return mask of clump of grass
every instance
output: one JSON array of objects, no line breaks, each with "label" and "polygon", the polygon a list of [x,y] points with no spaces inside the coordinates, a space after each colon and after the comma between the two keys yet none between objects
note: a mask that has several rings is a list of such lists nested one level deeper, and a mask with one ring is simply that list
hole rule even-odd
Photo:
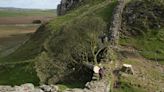
[{"label": "clump of grass", "polygon": [[128,84],[127,82],[121,82],[121,88],[115,89],[114,88],[113,92],[147,92],[142,89],[137,87],[135,87],[133,86]]}]

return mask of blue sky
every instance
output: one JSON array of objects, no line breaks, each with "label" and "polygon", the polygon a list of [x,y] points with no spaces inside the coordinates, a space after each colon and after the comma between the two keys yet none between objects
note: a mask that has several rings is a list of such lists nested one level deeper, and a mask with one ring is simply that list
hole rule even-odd
[{"label": "blue sky", "polygon": [[61,0],[0,0],[0,7],[10,7],[23,8],[27,8],[42,9],[54,9],[58,6],[56,5],[59,4]]}]

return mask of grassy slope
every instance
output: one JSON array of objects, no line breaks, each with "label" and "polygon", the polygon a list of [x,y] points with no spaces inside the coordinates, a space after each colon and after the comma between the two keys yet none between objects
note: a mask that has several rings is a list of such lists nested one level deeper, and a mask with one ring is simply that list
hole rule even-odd
[{"label": "grassy slope", "polygon": [[[73,20],[78,17],[86,16],[87,15],[92,16],[96,16],[100,17],[106,21],[107,25],[110,21],[110,19],[112,15],[113,7],[114,7],[116,3],[114,1],[112,4],[108,4],[106,5],[102,4],[103,5],[105,6],[101,7],[100,8],[101,4],[92,6],[87,5],[79,7],[80,8],[73,10],[75,11],[70,11],[67,15],[59,17],[52,21],[48,24],[49,28],[54,32],[60,31],[63,24],[68,23],[68,22]],[[163,41],[158,41],[156,40],[156,36],[162,35],[160,34],[155,36],[153,35],[145,37],[145,40],[143,41],[139,39],[142,37],[131,38],[121,39],[120,41],[121,45],[124,45],[133,46],[143,51],[151,50],[156,51],[158,48],[163,49]],[[41,39],[36,38],[35,41],[31,39],[31,43],[30,41],[29,43],[24,45],[23,47],[25,46],[25,48],[20,48],[17,52],[14,53],[14,58],[13,55],[10,59],[6,60],[10,62],[15,61],[15,62],[19,61],[21,62],[25,60],[34,58],[38,54],[38,45],[41,45],[39,44],[33,44],[38,41],[42,42],[44,42],[43,40],[41,41],[39,40]],[[116,90],[116,92],[142,92],[142,89],[139,89],[139,88],[127,85],[129,81],[125,81],[125,83],[123,83],[123,86],[124,88]],[[31,50],[27,49],[26,48],[37,49],[31,52]],[[28,57],[24,58],[18,57],[21,56],[25,56],[28,55]],[[134,65],[139,66],[137,65],[142,65],[142,63],[137,63]],[[151,43],[150,45],[151,40],[152,42],[156,42],[156,44]],[[11,76],[10,74],[6,74],[5,76]],[[5,77],[1,76],[0,78],[0,80]],[[21,78],[23,79],[27,77],[22,76]],[[12,79],[13,81],[17,80],[18,82],[18,79]],[[145,43],[144,41],[149,42],[149,43]],[[162,55],[164,54],[161,54],[162,59],[163,58]],[[5,81],[3,82],[0,83],[6,83]],[[157,47],[157,48],[154,48],[154,46]],[[97,8],[97,9],[94,8],[98,7]],[[150,69],[152,68],[150,67],[149,67]],[[0,74],[3,75],[3,74],[4,73]],[[158,44],[160,43],[161,45]],[[153,56],[148,56],[151,57]],[[25,82],[28,80],[24,81]],[[161,32],[163,32],[162,30]],[[32,54],[32,58],[31,56]],[[0,61],[2,61],[1,59]],[[129,63],[128,61],[127,63]],[[12,69],[14,69],[13,67]],[[5,80],[7,79],[3,79]],[[32,78],[31,80],[33,80]],[[23,83],[22,81],[21,83]],[[63,86],[62,84],[61,86]],[[151,38],[153,39],[150,39]],[[135,83],[135,80],[134,81]],[[69,85],[68,86],[69,88]]]},{"label": "grassy slope", "polygon": [[4,26],[0,26],[0,33],[1,31],[0,36],[0,44],[1,42],[0,47],[0,57],[5,55],[6,54],[2,52],[8,52],[8,50],[10,50],[14,47],[19,46],[19,45],[30,37],[31,33],[35,32],[35,31],[38,27],[38,25],[21,26],[9,25],[11,26],[7,25],[5,26],[4,24]]},{"label": "grassy slope", "polygon": [[[90,3],[90,5],[87,5],[79,7],[79,9],[75,9],[74,11],[70,11],[67,15],[56,18],[55,20],[50,22],[48,25],[51,30],[55,32],[59,31],[62,25],[76,18],[77,17],[84,16],[88,14],[91,14],[96,11],[96,16],[98,13],[98,16],[103,18],[103,19],[107,21],[111,16],[113,14],[111,14],[114,7],[114,3],[110,4],[106,4],[105,2],[105,7],[103,2],[103,4],[95,5],[102,0],[98,1],[97,2],[97,3]],[[2,64],[5,63],[10,63],[18,62],[20,66],[28,67],[28,63],[27,65],[22,64],[20,63],[25,61],[25,60],[34,59],[39,53],[41,49],[40,46],[42,46],[45,40],[42,39],[49,38],[46,36],[48,36],[45,31],[48,29],[46,28],[47,29],[42,28],[44,29],[38,29],[43,31],[39,33],[37,33],[27,42],[17,50],[17,51],[10,55],[4,58],[1,58],[0,61]],[[18,81],[15,84],[18,84],[29,82],[29,81],[34,82],[37,84],[38,82],[34,81],[38,78],[33,74],[31,74],[35,76],[28,79],[27,80],[26,76],[19,76],[21,75],[25,73],[26,73],[24,68],[22,67],[12,67],[7,69],[9,69],[10,70],[4,69],[6,70],[1,70],[0,73],[3,76],[0,76],[0,84],[14,84],[12,81]],[[23,70],[21,71],[20,71],[20,75],[17,75],[17,73],[13,74],[12,75],[9,71],[13,70],[13,72],[16,72],[18,70]],[[10,77],[10,78],[9,82],[7,79],[8,79],[9,76],[15,76],[15,78]],[[110,13],[108,14],[110,15],[106,14],[106,13]],[[21,78],[22,80],[18,80]],[[4,72],[5,74],[5,75],[3,74]],[[24,81],[21,81],[23,80],[24,78]],[[107,10],[109,9],[110,11]],[[102,12],[107,12],[105,13]],[[28,71],[27,73],[29,73]],[[30,73],[29,75],[31,75]],[[8,77],[6,77],[7,75]],[[33,79],[34,77],[35,79]],[[49,32],[48,33],[49,35]]]},{"label": "grassy slope", "polygon": [[[78,10],[74,10],[73,12],[70,11],[67,15],[59,17],[58,17],[56,21],[55,20],[50,22],[49,26],[54,30],[54,32],[60,31],[61,26],[62,26],[66,23],[68,23],[77,17],[78,18],[88,15],[86,16],[97,16],[102,18],[108,24],[110,23],[110,19],[112,15],[113,7],[115,6],[116,2],[114,2],[111,4],[104,5],[104,7],[100,7],[101,5],[102,4],[98,5],[88,8],[88,6],[84,6],[79,8]],[[157,71],[160,70],[155,68],[153,69],[152,70],[152,66],[155,67],[154,64],[154,62],[152,65],[147,63],[146,64],[139,61],[137,61],[133,60],[129,62],[125,62],[128,60],[124,59],[126,60],[122,60],[126,63],[128,63],[137,62],[133,65],[140,68],[135,70],[144,70],[144,71],[140,73],[146,74],[142,76],[147,76],[147,71],[149,71],[148,76],[148,80],[151,79],[156,79],[157,82],[160,77],[160,80],[162,80],[162,77],[161,72]],[[141,82],[143,83],[138,83],[139,79],[138,77],[134,76],[132,80],[129,80],[129,78],[122,79],[122,88],[120,89],[115,90],[115,92],[145,92],[144,88],[140,87],[137,86],[144,85],[144,81]],[[143,44],[142,40],[138,39],[141,37],[135,38],[134,38],[137,42],[137,43],[130,42],[134,46],[136,45],[136,48],[141,49],[146,51],[147,50],[151,50],[155,51],[157,49],[155,48],[154,50],[154,45],[158,47],[159,48],[163,48],[163,42],[161,41],[160,40],[158,44],[158,42],[157,40],[152,40],[148,39],[149,38],[156,39],[157,36],[159,36],[159,35],[153,36],[155,35],[150,35],[148,34],[145,39],[147,39],[146,41],[150,41],[150,42],[146,44],[144,45]],[[126,45],[130,46],[132,45],[125,41],[125,39],[121,39],[120,42],[123,45],[127,44]],[[151,45],[149,49],[149,45],[151,41],[154,42],[157,42],[156,44],[151,43]],[[133,81],[132,84],[134,83],[134,85],[129,85],[129,81],[130,82]],[[147,69],[146,70],[144,65],[148,65]],[[151,90],[152,85],[151,85],[149,90]],[[156,84],[153,84],[155,88],[156,86]],[[145,45],[147,45],[148,48],[144,48],[146,47]],[[96,7],[99,7],[97,10]],[[141,42],[140,45],[138,42]],[[163,57],[162,54],[161,57]],[[156,75],[160,76],[158,77]],[[148,83],[149,84],[150,80]],[[163,32],[162,30],[161,32]],[[155,83],[157,83],[156,81]],[[161,33],[160,34],[161,36]],[[142,65],[144,66],[141,66]],[[135,79],[137,80],[134,80]]]},{"label": "grassy slope", "polygon": [[137,49],[139,53],[145,57],[146,58],[154,61],[158,61],[159,63],[164,64],[164,38],[163,40],[164,34],[164,30],[163,28],[159,30],[158,29],[159,33],[154,35],[155,34],[150,34],[143,36],[138,36],[134,38],[132,37],[125,38],[120,40],[121,45],[124,45],[131,46]]},{"label": "grassy slope", "polygon": [[[1,36],[0,34],[1,40],[1,45],[2,47],[0,51],[0,55],[5,56],[0,58],[0,84],[7,85],[18,85],[29,82],[34,84],[37,85],[39,84],[39,80],[36,74],[34,67],[34,62],[33,64],[31,60],[28,59],[34,58],[40,51],[42,44],[43,40],[48,37],[44,37],[50,32],[45,32],[43,33],[42,27],[38,30],[42,30],[41,31],[36,33],[36,35],[31,38],[30,41],[28,41],[15,52],[7,56],[4,54],[8,54],[8,51],[14,51],[11,49],[16,49],[12,47],[15,46],[16,48],[25,40],[31,35],[27,35],[27,33],[31,33],[31,31],[34,32],[38,26],[33,25],[25,26],[7,25],[2,25],[0,26]],[[0,17],[18,17],[25,16],[23,17],[30,16],[47,16],[47,14],[50,15],[54,16],[55,12],[51,11],[32,10],[0,10]],[[30,53],[33,52],[35,53]]]},{"label": "grassy slope", "polygon": [[[164,63],[164,40],[163,41],[164,35],[164,29],[163,27],[155,29],[148,29],[142,28],[143,26],[144,25],[140,24],[142,22],[134,22],[138,24],[139,25],[136,24],[132,26],[127,26],[129,27],[133,27],[137,29],[142,33],[138,35],[135,34],[131,35],[131,32],[126,30],[123,31],[128,33],[124,34],[121,35],[120,44],[120,45],[125,46],[126,50],[127,49],[131,51],[126,51],[127,55],[125,54],[124,53],[125,58],[121,60],[122,62],[123,63],[132,64],[136,74],[132,76],[130,75],[121,77],[121,82],[123,82],[120,89],[117,89],[116,92],[146,92],[163,91],[162,86],[163,84],[161,83],[164,79],[162,70],[164,69],[163,65]],[[145,9],[151,10],[152,5],[149,8],[143,9],[142,8],[137,10],[137,11],[141,11],[145,13],[147,13],[149,12]],[[150,60],[153,61],[158,61],[159,65],[155,62],[150,62]],[[140,21],[145,22],[145,20],[140,19]],[[135,32],[137,30],[131,30]],[[147,22],[150,23],[151,23],[151,21]],[[149,13],[151,12],[150,10]]]},{"label": "grassy slope", "polygon": [[[120,43],[121,45],[125,45],[133,47],[138,50],[138,52],[146,58],[151,60],[161,62],[159,63],[164,64],[164,38],[164,26],[163,17],[160,15],[163,14],[164,4],[159,2],[164,2],[159,0],[153,1],[152,2],[148,0],[149,1],[142,1],[138,3],[141,3],[140,8],[137,8],[137,12],[136,10],[133,10],[133,8],[136,9],[136,7],[131,7],[134,15],[139,16],[131,20],[134,23],[127,23],[127,26],[125,26],[126,29],[124,30],[125,34],[125,35],[123,34],[121,38]],[[161,11],[161,14],[158,14],[156,10],[154,9],[158,7],[159,11]],[[125,17],[132,17],[130,13],[128,16],[123,16],[128,20],[126,21],[130,21]],[[159,28],[154,25],[159,24],[160,24],[160,26]],[[144,16],[140,16],[140,15],[142,12]],[[131,5],[134,5],[132,1]],[[135,1],[134,2],[135,4]]]},{"label": "grassy slope", "polygon": [[2,65],[0,67],[1,70],[0,71],[1,76],[0,77],[0,84],[3,85],[21,85],[23,83],[33,83],[35,85],[39,85],[39,80],[37,76],[34,67],[33,69],[34,65],[33,63],[22,63],[20,64],[10,64],[12,65],[8,64]]}]

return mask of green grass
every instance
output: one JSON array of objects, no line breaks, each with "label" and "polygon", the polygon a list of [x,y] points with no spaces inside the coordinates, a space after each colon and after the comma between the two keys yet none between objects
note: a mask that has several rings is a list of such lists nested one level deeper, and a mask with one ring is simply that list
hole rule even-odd
[{"label": "green grass", "polygon": [[43,45],[45,40],[47,39],[50,34],[50,31],[46,30],[48,31],[45,31],[45,26],[41,26],[41,28],[40,26],[36,34],[33,35],[30,39],[31,40],[29,40],[21,46],[13,53],[12,53],[9,55],[5,57],[1,58],[0,59],[0,63],[11,62],[17,62],[21,61],[19,62],[26,60],[33,59],[41,52],[42,48]]},{"label": "green grass", "polygon": [[19,64],[15,64],[11,65],[13,64],[9,65],[11,64],[7,65],[0,65],[0,85],[20,85],[26,83],[32,83],[37,86],[38,84],[39,86],[39,80],[37,76],[34,68],[34,64],[32,63],[23,63]]},{"label": "green grass", "polygon": [[[38,54],[42,52],[42,47],[46,40],[50,41],[49,36],[55,37],[54,36],[58,33],[54,33],[57,32],[61,32],[61,31],[63,27],[64,26],[70,23],[75,23],[71,21],[73,21],[77,19],[79,19],[90,16],[90,17],[94,16],[91,14],[97,15],[94,17],[98,17],[103,20],[103,19],[106,20],[111,18],[113,9],[115,5],[115,3],[114,2],[110,4],[109,0],[108,2],[104,0],[94,0],[96,1],[92,4],[87,4],[83,6],[77,7],[79,8],[72,10],[74,11],[69,11],[69,13],[63,16],[58,17],[50,22],[48,25],[44,25],[49,27],[43,28],[45,27],[38,29],[38,30],[32,38],[24,44],[18,49],[13,53],[6,57],[2,58],[0,58],[0,63],[12,63],[17,62],[21,63],[22,61],[22,64],[17,64],[9,66],[5,66],[6,68],[0,72],[0,74],[4,74],[4,75],[0,77],[0,80],[3,82],[0,82],[0,84],[8,84],[12,85],[19,84],[26,82],[29,82],[36,83],[37,86],[38,80],[36,76],[36,73],[32,65],[24,64],[23,62],[27,60],[32,59],[38,56]],[[75,83],[71,84],[66,83],[62,84],[61,85],[61,89],[69,88],[73,88],[75,87],[80,88],[84,86],[78,83],[77,84]],[[11,16],[18,16],[18,13],[14,14]],[[5,15],[0,15],[3,16],[8,16],[10,15],[9,13]],[[84,25],[79,23],[79,25],[83,26]],[[51,44],[45,44],[49,46]],[[23,15],[19,14],[21,15],[19,16],[25,16]],[[109,13],[109,15],[105,14],[108,13]],[[99,15],[96,14],[99,13]],[[94,27],[91,28],[94,29]],[[76,31],[75,28],[74,31]],[[108,10],[109,8],[109,12]]]},{"label": "green grass", "polygon": [[158,30],[151,30],[151,32],[144,35],[142,35],[134,37],[129,37],[123,38],[120,40],[120,44],[123,45],[131,46],[139,50],[139,53],[145,57],[145,58],[153,60],[157,60],[158,61],[162,64],[164,64],[164,38],[163,40],[164,36],[164,28],[162,28]]},{"label": "green grass", "polygon": [[49,15],[50,16],[51,14],[53,17],[56,13],[55,9],[54,11],[50,10],[45,11],[47,10],[43,11],[44,10],[12,10],[8,9],[10,10],[0,10],[0,17],[15,17],[28,16],[41,16],[39,15],[45,16]]},{"label": "green grass", "polygon": [[131,86],[127,83],[125,82],[121,82],[121,88],[115,89],[114,88],[113,92],[147,92],[145,91],[140,88]]}]

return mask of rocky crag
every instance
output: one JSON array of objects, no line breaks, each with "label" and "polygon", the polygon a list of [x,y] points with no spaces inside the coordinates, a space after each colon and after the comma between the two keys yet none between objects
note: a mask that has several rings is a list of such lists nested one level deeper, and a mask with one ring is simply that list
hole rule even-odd
[{"label": "rocky crag", "polygon": [[58,5],[57,9],[57,13],[59,16],[62,15],[66,14],[66,12],[77,6],[78,6],[79,2],[85,1],[83,0],[61,0],[61,3]]}]

